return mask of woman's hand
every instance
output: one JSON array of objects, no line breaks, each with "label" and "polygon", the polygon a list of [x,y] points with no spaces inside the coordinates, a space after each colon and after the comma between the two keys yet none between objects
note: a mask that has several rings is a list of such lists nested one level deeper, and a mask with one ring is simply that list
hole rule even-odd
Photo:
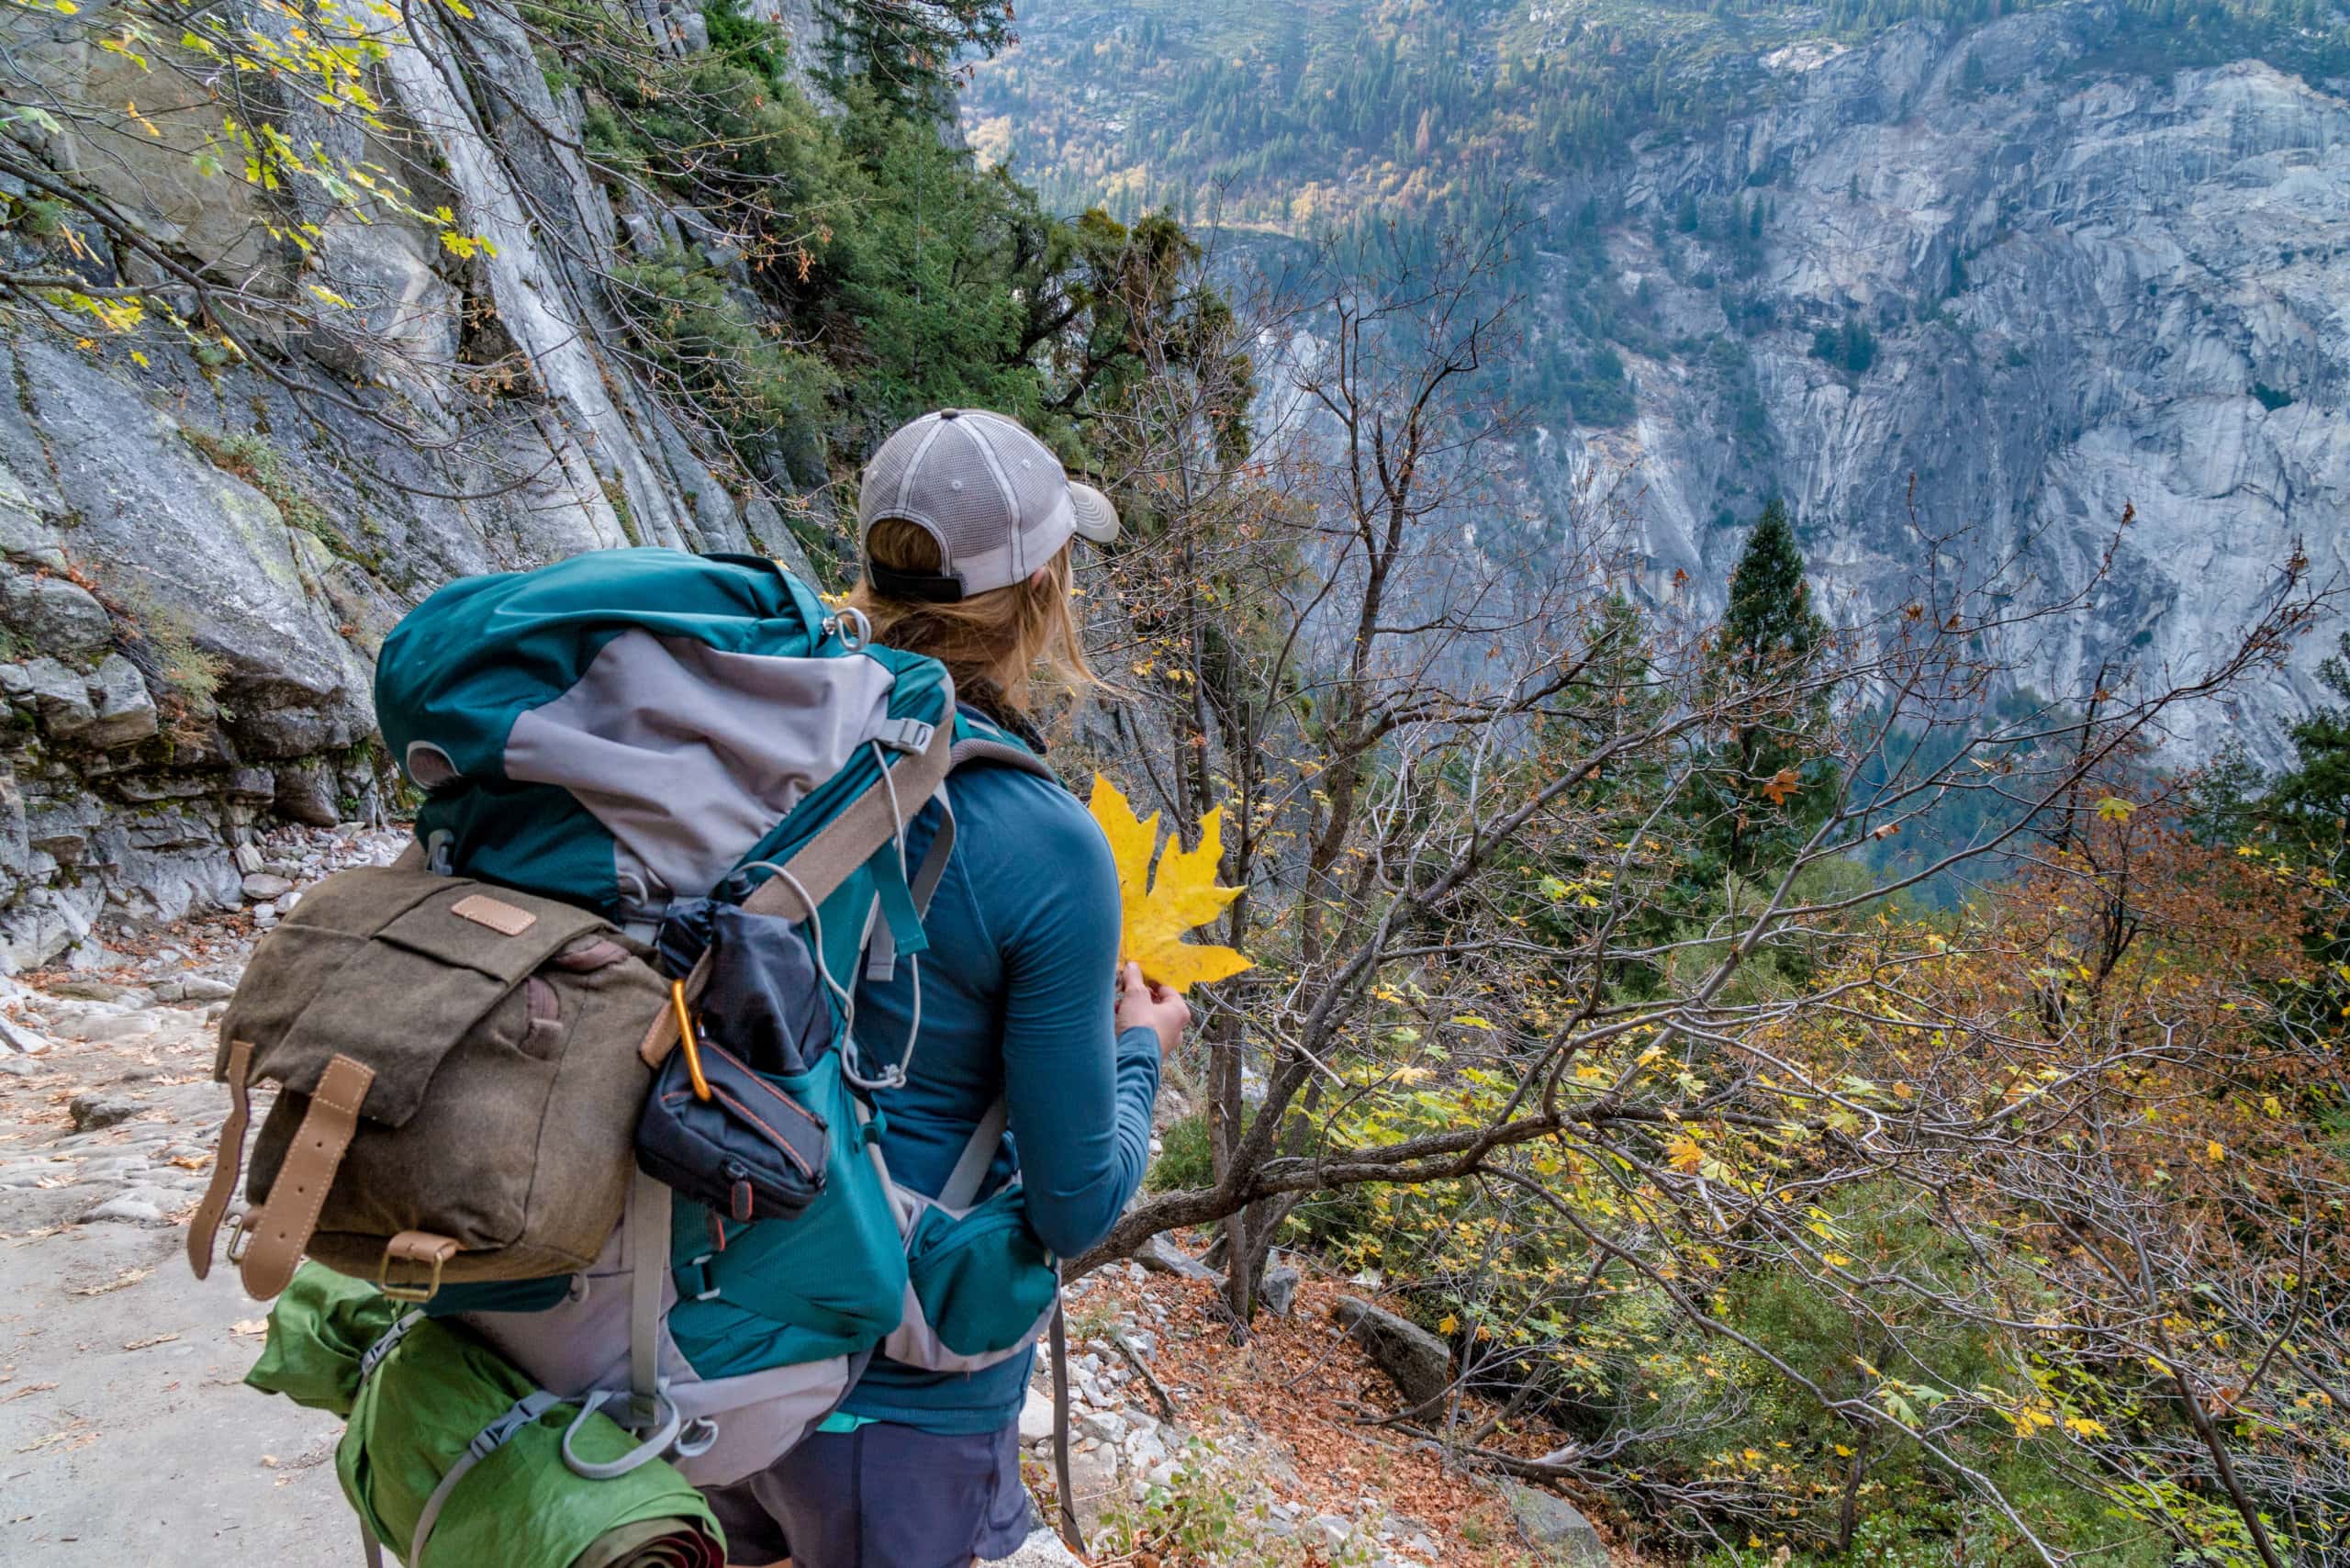
[{"label": "woman's hand", "polygon": [[1136,1027],[1151,1028],[1158,1036],[1162,1058],[1172,1051],[1181,1042],[1192,1016],[1184,998],[1164,986],[1145,981],[1138,964],[1128,962],[1121,971],[1115,1017],[1119,1033]]}]

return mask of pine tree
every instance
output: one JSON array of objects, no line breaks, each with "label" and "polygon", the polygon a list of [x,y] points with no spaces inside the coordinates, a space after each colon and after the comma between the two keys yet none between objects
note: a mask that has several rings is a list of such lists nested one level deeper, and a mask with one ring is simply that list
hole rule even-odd
[{"label": "pine tree", "polygon": [[1709,834],[1730,870],[1743,877],[1792,846],[1792,841],[1818,823],[1831,800],[1837,772],[1819,753],[1818,737],[1827,722],[1828,692],[1800,689],[1825,649],[1830,628],[1812,607],[1801,549],[1784,502],[1771,499],[1744,545],[1730,578],[1729,605],[1715,646],[1718,693],[1731,704],[1727,736],[1715,756],[1709,805],[1714,818]]},{"label": "pine tree", "polygon": [[2311,1012],[2320,1025],[2335,1028],[2350,1013],[2350,903],[2338,891],[2350,879],[2350,632],[2340,634],[2337,655],[2320,665],[2319,680],[2341,701],[2316,709],[2289,731],[2297,753],[2297,766],[2279,778],[2266,803],[2284,854],[2301,867],[2324,895],[2311,905],[2306,937],[2311,954],[2333,972]]}]

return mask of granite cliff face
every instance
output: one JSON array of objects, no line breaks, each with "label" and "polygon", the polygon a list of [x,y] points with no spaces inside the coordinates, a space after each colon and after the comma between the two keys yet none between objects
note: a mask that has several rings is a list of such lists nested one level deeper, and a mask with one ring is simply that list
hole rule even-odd
[{"label": "granite cliff face", "polygon": [[[1550,418],[1520,451],[1528,486],[1558,516],[1601,495],[1631,519],[1647,589],[1709,610],[1762,495],[1787,493],[1844,615],[1904,603],[1924,549],[1905,521],[1912,472],[1921,520],[1972,569],[2012,556],[2020,605],[2057,601],[2089,580],[2122,508],[2135,508],[2093,612],[2034,628],[2009,651],[2041,690],[2074,691],[2100,666],[2183,664],[2260,602],[2297,538],[2326,570],[2349,569],[2350,100],[2253,62],[2154,76],[2094,65],[2120,24],[2088,2],[1963,31],[1910,24],[1855,50],[1807,45],[1770,55],[1774,106],[1538,187],[1538,232],[1605,198],[1606,265],[1676,348],[1628,356],[1635,414],[1615,429]],[[138,78],[144,124],[12,130],[49,168],[104,194],[175,255],[246,274],[260,291],[320,287],[349,302],[356,331],[273,339],[262,364],[209,363],[185,343],[80,343],[17,312],[0,329],[0,969],[71,958],[96,922],[239,904],[270,886],[253,831],[271,813],[315,823],[376,814],[390,782],[370,744],[373,653],[402,611],[447,578],[629,542],[794,554],[784,521],[685,409],[661,403],[624,357],[596,276],[616,258],[695,244],[707,224],[592,178],[577,156],[581,114],[511,21],[483,8],[464,44],[397,42],[374,71],[388,129],[350,144],[489,244],[461,253],[393,212],[364,225],[186,173],[202,104]],[[110,103],[135,84],[89,31],[21,11],[5,23],[13,71],[72,97]],[[2283,720],[2314,693],[2302,664],[2181,733],[2182,756],[2237,736],[2277,758]],[[1769,202],[1758,260],[1740,276],[1707,239],[1661,220],[1690,200]],[[1864,368],[1815,358],[1814,333],[1858,321],[1874,336]],[[87,284],[149,280],[136,253],[97,243],[78,264]],[[699,10],[677,4],[650,19],[677,50],[699,43]],[[312,253],[297,259],[263,225],[324,219]],[[807,0],[782,0],[778,17],[812,59],[817,24]],[[356,133],[289,103],[286,124],[330,143]]]},{"label": "granite cliff face", "polygon": [[[415,191],[489,242],[464,256],[392,212],[364,224],[330,219],[307,263],[267,236],[303,214],[259,207],[241,183],[189,175],[190,105],[159,100],[169,75],[140,78],[155,135],[95,129],[46,138],[42,158],[136,216],[144,232],[191,261],[252,268],[256,291],[317,286],[349,301],[358,329],[326,341],[271,341],[265,363],[226,365],[165,336],[80,343],[17,312],[0,320],[0,970],[73,958],[97,921],[180,916],[193,905],[237,906],[276,891],[253,840],[271,813],[318,825],[380,814],[391,778],[370,743],[375,649],[404,610],[448,578],[629,543],[794,554],[788,529],[678,411],[662,408],[619,357],[590,275],[618,253],[633,220],[658,244],[691,217],[617,202],[577,161],[578,105],[555,99],[518,27],[484,7],[461,50],[395,43],[376,72],[392,133],[375,153]],[[87,30],[44,32],[22,12],[8,24],[14,66],[62,96],[104,100],[119,62],[86,47]],[[82,264],[84,282],[143,281],[137,254],[95,241]],[[295,133],[344,134],[288,107]]]},{"label": "granite cliff face", "polygon": [[[2350,98],[2252,61],[2153,76],[2081,63],[2117,40],[2111,16],[2087,5],[2020,16],[1969,32],[1911,23],[1860,49],[1788,48],[1765,62],[1788,79],[1778,106],[1670,146],[1648,147],[1545,204],[1553,224],[1595,192],[1630,216],[1605,237],[1619,282],[1649,297],[1664,336],[1713,351],[1627,359],[1638,411],[1617,430],[1547,425],[1523,455],[1554,510],[1579,495],[1612,495],[1636,524],[1647,588],[1713,609],[1762,497],[1786,495],[1835,613],[1857,619],[1907,603],[1928,554],[1922,534],[1949,535],[1944,566],[1981,577],[2000,562],[2019,615],[2088,585],[2126,509],[2133,510],[2089,612],[2022,627],[2006,653],[2040,692],[2082,692],[2098,674],[2187,668],[2263,604],[2297,544],[2327,577],[2350,565]],[[2331,634],[2308,639],[2290,668],[2181,717],[2173,755],[2189,758],[2239,739],[2271,764],[2286,758],[2282,725],[2319,694],[2310,672]],[[1759,258],[1733,287],[1729,258],[1662,220],[1692,198],[1768,203]],[[1815,335],[1858,322],[1867,340],[1841,364],[1816,354]]]}]

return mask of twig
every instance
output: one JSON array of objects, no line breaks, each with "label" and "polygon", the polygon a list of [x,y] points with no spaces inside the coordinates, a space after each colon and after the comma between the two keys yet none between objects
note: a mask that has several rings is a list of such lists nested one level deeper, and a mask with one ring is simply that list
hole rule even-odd
[{"label": "twig", "polygon": [[1172,1422],[1177,1418],[1176,1406],[1172,1397],[1146,1363],[1139,1351],[1124,1331],[1113,1329],[1110,1335],[1113,1342],[1145,1382],[1159,1408],[1162,1420]]}]

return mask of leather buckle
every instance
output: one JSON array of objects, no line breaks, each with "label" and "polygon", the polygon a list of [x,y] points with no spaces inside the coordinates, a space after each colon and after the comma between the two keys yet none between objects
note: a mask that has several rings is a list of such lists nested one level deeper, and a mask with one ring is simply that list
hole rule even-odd
[{"label": "leather buckle", "polygon": [[[390,1239],[381,1256],[375,1284],[387,1300],[420,1305],[431,1300],[441,1287],[443,1266],[456,1249],[454,1244],[440,1238],[420,1238],[419,1233],[408,1232]],[[408,1281],[394,1283],[391,1273],[395,1262],[430,1266],[430,1275],[421,1284]]]}]

